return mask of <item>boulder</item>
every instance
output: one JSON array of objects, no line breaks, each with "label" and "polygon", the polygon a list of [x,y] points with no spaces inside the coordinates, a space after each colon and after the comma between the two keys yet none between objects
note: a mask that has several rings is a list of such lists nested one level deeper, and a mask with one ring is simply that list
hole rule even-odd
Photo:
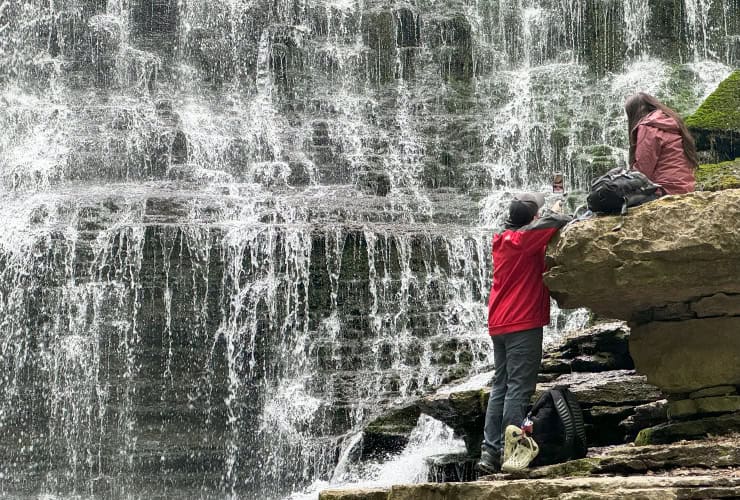
[{"label": "boulder", "polygon": [[668,418],[667,411],[668,401],[664,399],[635,407],[631,415],[619,423],[619,427],[625,432],[625,441],[633,441],[640,430],[666,422]]},{"label": "boulder", "polygon": [[545,390],[556,385],[564,385],[569,387],[570,391],[574,393],[581,405],[585,407],[598,406],[613,406],[638,405],[662,399],[661,391],[647,383],[645,377],[637,374],[631,370],[616,370],[596,374],[582,373],[564,374],[551,383],[538,384],[535,397]]},{"label": "boulder", "polygon": [[[621,221],[622,217],[599,217],[569,225],[549,246],[550,269],[544,276],[553,296],[563,308],[587,307],[601,316],[644,322],[651,319],[652,312],[673,303],[688,304],[719,293],[740,294],[740,210],[740,190],[726,190],[715,192],[699,192],[678,196],[668,196],[630,210],[618,232],[612,229]],[[690,306],[677,307],[679,316],[695,316]],[[647,319],[638,314],[648,310]]]},{"label": "boulder", "polygon": [[654,322],[633,327],[629,341],[631,353],[638,371],[646,375],[648,382],[657,386],[667,393],[689,393],[703,388],[724,385],[740,385],[740,317],[723,317],[683,321]]},{"label": "boulder", "polygon": [[597,372],[620,369],[632,369],[634,364],[629,354],[628,347],[629,328],[622,322],[603,322],[590,327],[565,334],[560,345],[544,353],[541,372],[546,373]]}]

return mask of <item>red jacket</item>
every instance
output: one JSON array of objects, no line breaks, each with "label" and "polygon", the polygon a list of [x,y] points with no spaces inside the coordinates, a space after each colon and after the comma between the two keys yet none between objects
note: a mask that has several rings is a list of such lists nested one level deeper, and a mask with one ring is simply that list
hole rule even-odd
[{"label": "red jacket", "polygon": [[654,182],[662,187],[664,194],[682,194],[694,191],[695,185],[694,171],[684,154],[682,139],[678,126],[673,118],[668,116],[659,109],[649,114],[640,121],[636,128],[636,143],[635,156],[632,168],[641,172]]},{"label": "red jacket", "polygon": [[550,319],[550,301],[549,290],[545,287],[542,276],[545,270],[545,253],[548,242],[557,231],[572,218],[556,214],[549,214],[524,227],[517,229],[507,229],[502,233],[494,235],[492,249],[494,272],[488,307],[488,327],[490,335],[498,335],[536,328],[549,324]]}]

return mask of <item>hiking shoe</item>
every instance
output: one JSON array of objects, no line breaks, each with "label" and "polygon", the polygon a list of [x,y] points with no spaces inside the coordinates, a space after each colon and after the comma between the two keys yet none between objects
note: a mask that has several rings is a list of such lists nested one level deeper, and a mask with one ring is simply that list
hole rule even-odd
[{"label": "hiking shoe", "polygon": [[504,435],[504,441],[503,462],[506,462],[513,452],[518,442],[522,439],[524,434],[521,428],[514,425],[509,425],[505,428]]},{"label": "hiking shoe", "polygon": [[477,469],[482,472],[488,474],[494,474],[500,472],[501,468],[501,464],[500,460],[496,455],[485,450],[483,450],[479,461],[477,464]]},{"label": "hiking shoe", "polygon": [[503,464],[501,470],[508,473],[526,469],[531,462],[537,455],[539,451],[539,448],[536,442],[531,437],[527,437],[520,440],[517,444],[514,450]]}]

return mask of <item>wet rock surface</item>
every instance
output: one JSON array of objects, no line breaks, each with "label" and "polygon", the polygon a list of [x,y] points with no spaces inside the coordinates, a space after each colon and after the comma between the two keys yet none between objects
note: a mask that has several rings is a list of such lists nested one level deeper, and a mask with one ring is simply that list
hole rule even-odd
[{"label": "wet rock surface", "polygon": [[[408,224],[403,237],[389,233],[382,215],[360,223],[328,223],[324,200],[303,199],[310,215],[296,221],[274,207],[280,195],[251,195],[247,185],[243,193],[225,194],[216,188],[196,194],[175,183],[165,187],[118,185],[39,195],[38,203],[19,203],[8,222],[14,229],[29,224],[34,233],[10,232],[30,247],[28,254],[3,253],[3,273],[21,276],[27,268],[38,270],[26,278],[24,294],[8,302],[32,309],[31,338],[14,328],[13,335],[34,340],[23,351],[30,365],[12,372],[12,384],[5,387],[9,410],[3,412],[2,454],[16,461],[5,470],[20,470],[43,459],[39,443],[43,442],[63,455],[70,445],[76,452],[96,446],[84,429],[99,417],[84,412],[72,414],[68,423],[77,433],[50,432],[45,426],[27,427],[28,410],[45,419],[78,408],[115,408],[116,416],[95,434],[101,446],[101,472],[115,477],[124,468],[137,477],[155,477],[144,487],[156,489],[156,475],[179,470],[178,482],[195,475],[202,486],[218,490],[231,445],[251,450],[291,447],[271,425],[262,430],[254,425],[265,417],[297,426],[317,438],[312,446],[304,439],[302,452],[291,452],[291,464],[334,463],[336,450],[357,417],[356,405],[370,397],[375,401],[371,410],[424,389],[427,375],[440,381],[454,376],[475,361],[475,340],[436,334],[446,301],[442,276],[457,265],[445,243],[452,233],[434,236],[430,226],[419,224],[414,232]],[[386,341],[381,333],[374,336],[365,311],[375,308],[390,320],[405,322],[408,335],[402,347]],[[412,414],[378,424],[385,437],[392,427],[397,439],[383,445],[397,449],[405,443],[405,433],[415,426],[419,409],[412,409]],[[289,372],[305,362],[313,368],[311,377],[290,376],[293,386],[263,387],[261,370]],[[63,317],[69,307],[106,339],[99,345],[61,321],[48,331],[50,319]],[[436,260],[432,290],[422,280],[409,289],[402,284],[401,274],[408,264],[417,273]],[[5,487],[23,491],[37,483],[43,467],[33,474],[5,477]],[[48,380],[47,357],[64,366],[63,392]],[[232,408],[225,391],[231,382],[254,404]],[[294,396],[316,403],[291,414],[280,400]],[[118,463],[108,451],[136,442],[127,465]],[[403,288],[417,305],[400,313],[397,295]],[[26,316],[23,309],[5,318],[16,329]],[[267,305],[294,303],[297,317]],[[256,314],[244,317],[229,309],[239,303]],[[109,381],[105,394],[95,392],[97,377]],[[259,398],[265,391],[276,393],[274,407]],[[296,351],[297,333],[303,331],[310,341]],[[238,362],[228,354],[231,340],[239,346]],[[232,420],[241,422],[239,436],[229,434]],[[59,227],[74,228],[74,245],[67,234],[55,230]],[[375,379],[369,396],[356,389]],[[118,420],[127,422],[126,432],[115,430]],[[125,392],[128,380],[137,387],[135,394]],[[378,357],[362,355],[375,347]],[[314,398],[331,392],[331,401]],[[426,343],[435,349],[424,357]],[[74,478],[60,488],[73,487]]]}]

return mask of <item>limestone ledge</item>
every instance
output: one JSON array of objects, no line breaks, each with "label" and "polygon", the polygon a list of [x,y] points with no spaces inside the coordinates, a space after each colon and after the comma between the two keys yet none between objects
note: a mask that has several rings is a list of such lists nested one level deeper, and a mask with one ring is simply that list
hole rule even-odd
[{"label": "limestone ledge", "polygon": [[403,485],[365,490],[328,490],[321,493],[318,500],[450,500],[485,499],[489,500],[504,499],[538,499],[542,500],[564,498],[595,499],[654,498],[730,498],[740,496],[740,477],[720,477],[709,475],[697,476],[644,476],[552,479],[479,481],[466,483],[455,483]]},{"label": "limestone ledge", "polygon": [[723,294],[734,299],[740,294],[740,203],[740,189],[711,192],[702,192],[666,197],[630,210],[618,232],[613,230],[622,217],[599,217],[569,225],[549,247],[550,270],[545,274],[545,282],[562,308],[587,307],[602,316],[642,322],[669,319],[691,319],[707,312],[699,304],[702,298]]},{"label": "limestone ledge", "polygon": [[728,498],[740,495],[740,479],[734,471],[740,463],[740,436],[733,434],[726,437],[707,439],[702,441],[652,446],[620,446],[607,449],[598,456],[523,471],[515,475],[502,474],[484,477],[475,482],[461,483],[398,485],[382,488],[347,490],[328,490],[321,493],[320,500],[419,500],[516,499],[544,499],[567,498],[592,499],[643,498]]}]

